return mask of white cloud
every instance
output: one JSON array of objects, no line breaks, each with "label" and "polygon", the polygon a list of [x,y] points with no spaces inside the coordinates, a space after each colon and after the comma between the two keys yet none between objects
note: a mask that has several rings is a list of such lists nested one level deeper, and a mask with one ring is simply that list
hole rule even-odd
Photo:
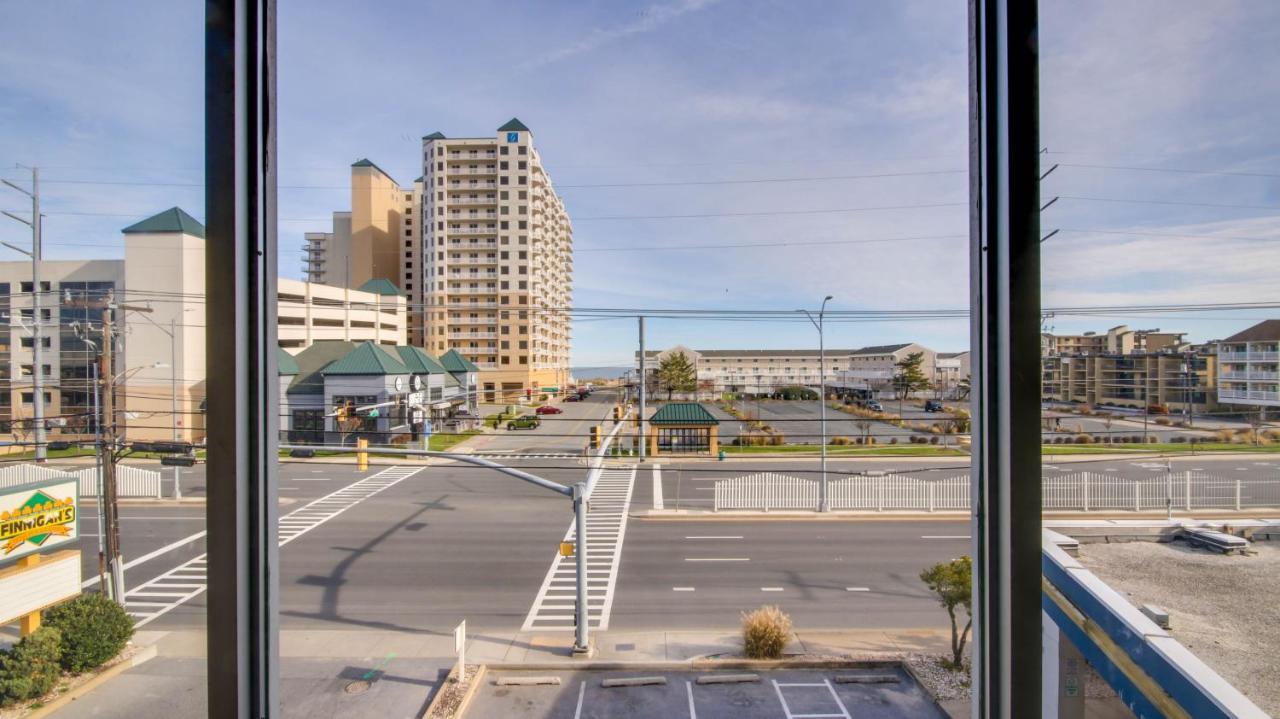
[{"label": "white cloud", "polygon": [[590,52],[628,37],[651,32],[676,19],[714,4],[719,0],[681,0],[664,5],[653,5],[635,12],[636,17],[629,22],[607,29],[593,29],[583,39],[552,51],[530,61],[523,66],[525,70],[533,69],[554,63],[578,55]]}]

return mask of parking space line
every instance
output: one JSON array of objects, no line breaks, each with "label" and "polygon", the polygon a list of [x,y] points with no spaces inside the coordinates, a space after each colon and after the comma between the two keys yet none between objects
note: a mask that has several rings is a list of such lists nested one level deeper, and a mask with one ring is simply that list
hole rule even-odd
[{"label": "parking space line", "polygon": [[824,682],[830,692],[832,697],[839,707],[842,715],[844,719],[851,719],[849,712],[835,691],[829,679],[824,678]]},{"label": "parking space line", "polygon": [[785,588],[781,587],[762,587],[760,591],[767,592],[783,592]]},{"label": "parking space line", "polygon": [[866,587],[846,587],[846,591],[851,592],[868,592],[870,588]]},{"label": "parking space line", "polygon": [[580,687],[574,717],[574,719],[580,719],[583,703],[586,683],[585,680],[580,683]]},{"label": "parking space line", "polygon": [[[195,541],[201,539],[207,535],[207,531],[201,531],[176,541],[142,556],[124,563],[122,568],[127,571],[131,568],[139,565],[161,555]],[[87,588],[99,582],[99,578],[95,576],[82,582],[82,588]]]},{"label": "parking space line", "polygon": [[672,591],[681,592],[691,592],[695,591],[695,587],[672,587]]}]

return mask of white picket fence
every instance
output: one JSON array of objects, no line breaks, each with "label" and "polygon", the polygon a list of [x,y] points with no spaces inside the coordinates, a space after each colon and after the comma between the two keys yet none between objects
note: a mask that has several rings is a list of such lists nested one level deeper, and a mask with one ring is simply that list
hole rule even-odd
[{"label": "white picket fence", "polygon": [[[78,481],[81,498],[97,497],[98,493],[98,480],[97,469],[93,467],[69,472],[56,470],[32,464],[21,464],[0,468],[0,489],[33,482],[63,479],[74,479]],[[161,476],[160,472],[122,464],[116,466],[117,488],[117,495],[122,498],[161,498]]]},{"label": "white picket fence", "polygon": [[714,505],[717,511],[722,508],[771,510],[776,509],[813,509],[818,503],[818,482],[781,474],[767,472],[718,481],[714,484]]},{"label": "white picket fence", "polygon": [[[1138,479],[1085,472],[1042,478],[1042,507],[1049,511],[1128,511],[1221,509],[1234,510],[1280,507],[1280,478],[1230,479],[1193,472],[1179,472]],[[907,475],[886,474],[877,476],[848,476],[829,481],[829,503],[832,510],[893,511],[926,511],[969,510],[971,498],[970,476],[963,475],[942,479],[925,479]],[[819,498],[819,481],[779,474],[762,473],[715,482],[713,506],[715,510],[817,509]]]}]

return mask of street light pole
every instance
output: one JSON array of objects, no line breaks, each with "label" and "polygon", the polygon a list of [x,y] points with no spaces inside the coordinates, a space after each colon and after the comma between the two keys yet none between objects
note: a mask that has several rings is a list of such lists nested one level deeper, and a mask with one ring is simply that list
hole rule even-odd
[{"label": "street light pole", "polygon": [[829,295],[824,297],[816,322],[807,310],[802,310],[817,329],[819,334],[820,354],[819,379],[820,389],[821,461],[821,476],[819,498],[819,512],[826,512],[830,510],[828,492],[827,459],[827,436],[825,386],[825,353],[824,326],[825,306],[833,297]]}]

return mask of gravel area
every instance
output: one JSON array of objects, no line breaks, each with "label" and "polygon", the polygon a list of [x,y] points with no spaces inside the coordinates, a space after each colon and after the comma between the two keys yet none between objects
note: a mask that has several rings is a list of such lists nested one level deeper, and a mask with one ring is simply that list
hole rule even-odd
[{"label": "gravel area", "polygon": [[1148,603],[1159,605],[1171,613],[1171,635],[1271,715],[1280,715],[1280,664],[1275,658],[1280,651],[1280,613],[1276,603],[1280,593],[1280,545],[1268,542],[1253,543],[1254,554],[1225,556],[1205,550],[1190,549],[1182,542],[1167,543],[1136,542],[1116,544],[1081,544],[1079,561],[1137,606]]}]

